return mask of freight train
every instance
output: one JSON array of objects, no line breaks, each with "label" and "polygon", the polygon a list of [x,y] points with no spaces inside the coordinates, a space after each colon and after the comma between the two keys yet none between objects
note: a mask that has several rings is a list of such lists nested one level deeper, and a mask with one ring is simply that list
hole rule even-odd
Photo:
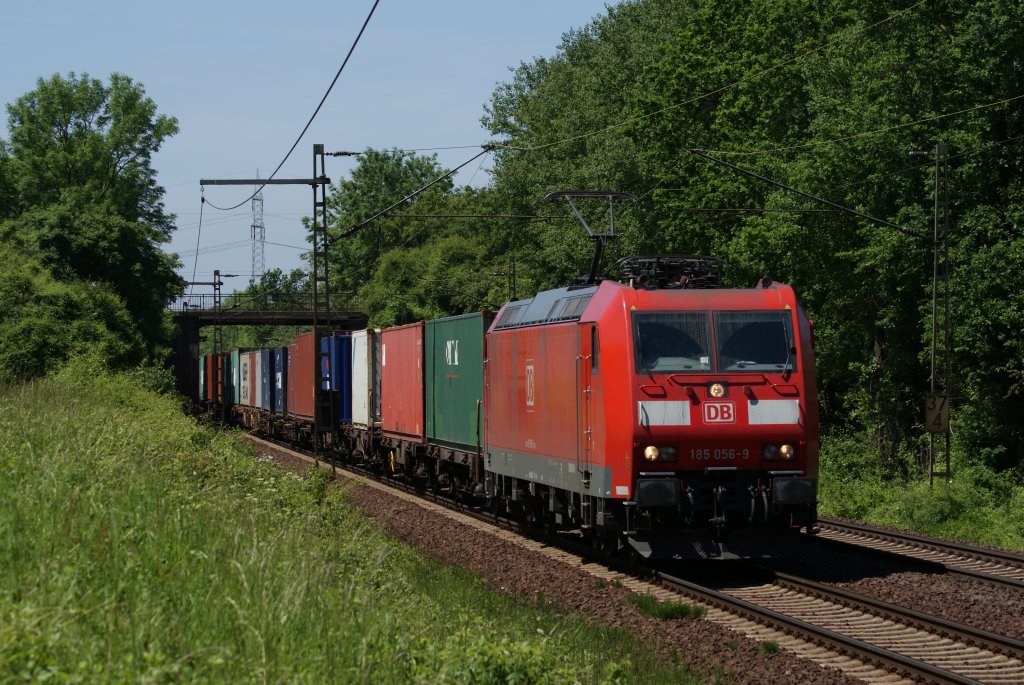
[{"label": "freight train", "polygon": [[333,395],[330,433],[323,440],[335,460],[359,462],[386,474],[551,529],[577,530],[597,546],[655,558],[727,558],[771,555],[778,539],[815,525],[819,432],[812,328],[791,287],[762,278],[752,289],[717,288],[715,261],[700,258],[667,256],[620,259],[621,278],[551,290],[505,304],[496,314],[476,313],[381,329],[337,332],[320,337],[321,354],[316,354],[313,333],[302,335],[287,347],[206,355],[200,368],[200,389],[205,405],[250,430],[300,445],[313,443],[317,386]]}]

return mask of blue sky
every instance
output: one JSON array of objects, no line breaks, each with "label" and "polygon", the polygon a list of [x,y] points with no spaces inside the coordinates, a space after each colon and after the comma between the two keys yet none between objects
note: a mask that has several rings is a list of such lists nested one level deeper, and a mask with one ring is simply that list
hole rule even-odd
[{"label": "blue sky", "polygon": [[[111,72],[121,72],[142,83],[161,113],[177,117],[181,132],[166,143],[153,162],[166,193],[166,210],[176,215],[178,228],[169,249],[182,255],[182,275],[191,279],[198,237],[200,248],[196,280],[209,280],[214,269],[243,275],[228,282],[227,289],[247,286],[251,263],[249,204],[231,212],[204,210],[202,232],[199,236],[200,178],[248,178],[269,175],[292,145],[329,85],[371,7],[372,0],[293,3],[177,0],[171,3],[118,0],[97,3],[57,0],[45,3],[18,2],[5,9],[0,35],[0,99],[5,105],[34,88],[37,78],[74,71],[106,80]],[[328,150],[399,147],[404,149],[478,145],[488,139],[479,121],[496,85],[509,79],[511,66],[555,53],[564,32],[585,25],[606,11],[607,0],[435,0],[381,0],[367,31],[312,127],[277,177],[308,178],[312,172],[312,143],[324,143]],[[312,192],[306,186],[277,186],[264,190],[264,217],[268,243],[304,246],[301,217],[311,214]],[[251,187],[207,187],[206,197],[217,206],[231,206],[247,198]],[[267,245],[267,268],[300,268],[298,249]],[[437,151],[439,163],[452,168],[477,153],[475,149]],[[334,180],[346,175],[355,161],[344,158],[328,158],[327,174]],[[481,170],[474,162],[455,181],[485,183],[488,157]]]}]

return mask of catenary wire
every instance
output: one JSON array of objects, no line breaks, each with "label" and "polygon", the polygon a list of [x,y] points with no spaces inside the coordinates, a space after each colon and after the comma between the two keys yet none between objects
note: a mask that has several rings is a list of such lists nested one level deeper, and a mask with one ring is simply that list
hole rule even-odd
[{"label": "catenary wire", "polygon": [[[370,21],[380,1],[375,0],[364,22],[336,74],[313,113],[285,156],[270,175],[267,180],[273,179],[294,151],[305,135],[323,106],[346,66]],[[211,203],[211,207],[220,211],[229,211],[240,207],[254,198],[266,186],[266,181],[244,200],[230,207],[219,207]]]},{"label": "catenary wire", "polygon": [[488,155],[482,156],[480,163],[469,180],[465,185],[470,186],[475,178],[482,168],[488,157],[491,151],[488,151]]},{"label": "catenary wire", "polygon": [[412,199],[436,184],[455,173],[472,162],[492,151],[493,147],[486,144],[480,152],[461,164],[446,172],[384,209],[379,211],[370,217],[352,226],[334,238],[327,241],[325,247],[330,247],[339,239],[351,235],[370,223],[387,214],[397,207]]},{"label": "catenary wire", "polygon": [[[191,282],[195,282],[195,274],[198,263],[199,251],[199,245],[201,234],[203,215],[203,207],[205,204],[205,200],[202,200],[200,205],[199,224],[197,235],[196,251]],[[190,285],[189,296],[191,295],[195,285]]]},{"label": "catenary wire", "polygon": [[752,156],[777,153],[839,143],[915,126],[1010,103],[1024,98],[1023,94],[985,104],[920,119],[913,121],[826,140],[768,149],[756,150],[733,150],[711,149],[705,151],[718,154],[736,156]]}]

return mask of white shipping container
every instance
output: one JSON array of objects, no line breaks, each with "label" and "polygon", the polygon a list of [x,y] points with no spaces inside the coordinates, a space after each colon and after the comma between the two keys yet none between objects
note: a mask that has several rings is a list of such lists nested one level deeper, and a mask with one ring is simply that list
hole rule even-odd
[{"label": "white shipping container", "polygon": [[252,398],[252,406],[262,409],[267,409],[263,405],[263,386],[262,363],[262,355],[258,349],[253,356],[254,362],[254,367],[253,372],[255,376],[255,397]]},{"label": "white shipping container", "polygon": [[252,369],[251,366],[251,356],[244,352],[239,355],[238,373],[239,377],[239,403],[244,406],[252,406],[250,388],[250,382]]},{"label": "white shipping container", "polygon": [[352,421],[355,426],[365,428],[378,425],[380,417],[380,329],[355,331],[352,334]]}]

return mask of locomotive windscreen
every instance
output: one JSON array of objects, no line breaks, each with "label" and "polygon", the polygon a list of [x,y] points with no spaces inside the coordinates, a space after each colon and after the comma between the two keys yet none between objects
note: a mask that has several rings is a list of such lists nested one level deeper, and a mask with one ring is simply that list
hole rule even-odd
[{"label": "locomotive windscreen", "polygon": [[711,369],[711,345],[710,314],[706,312],[637,313],[634,317],[636,363],[638,370],[664,372],[706,371]]},{"label": "locomotive windscreen", "polygon": [[796,370],[793,349],[790,312],[784,311],[723,312],[714,313],[717,354],[717,370],[731,372],[755,371],[753,372]]},{"label": "locomotive windscreen", "polygon": [[790,311],[743,311],[689,312],[637,312],[633,313],[635,363],[638,371],[675,373],[716,371],[723,372],[755,372],[795,370]]}]

